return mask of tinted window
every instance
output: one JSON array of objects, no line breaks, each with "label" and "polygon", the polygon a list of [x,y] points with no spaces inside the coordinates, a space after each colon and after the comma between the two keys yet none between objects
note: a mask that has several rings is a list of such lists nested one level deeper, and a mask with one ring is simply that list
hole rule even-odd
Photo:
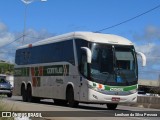
[{"label": "tinted window", "polygon": [[16,61],[15,59],[16,64],[20,65],[31,64],[43,63],[56,62],[62,62],[60,61],[69,62],[72,64],[75,64],[74,59],[73,45],[73,41],[72,40],[68,40],[66,41],[54,43],[38,46],[33,47],[29,48],[21,49],[16,51]]},{"label": "tinted window", "polygon": [[71,63],[71,64],[75,64],[74,57],[73,43],[73,41],[71,40],[69,41],[67,41],[63,42],[63,48],[61,48],[62,52],[62,55],[60,59],[62,60],[60,61],[67,61]]},{"label": "tinted window", "polygon": [[0,81],[0,83],[7,83],[7,81],[5,79],[1,78]]},{"label": "tinted window", "polygon": [[17,64],[24,65],[22,64],[27,64],[30,56],[30,53],[28,48],[24,48],[26,49],[18,50],[16,52],[16,56],[15,63]]}]

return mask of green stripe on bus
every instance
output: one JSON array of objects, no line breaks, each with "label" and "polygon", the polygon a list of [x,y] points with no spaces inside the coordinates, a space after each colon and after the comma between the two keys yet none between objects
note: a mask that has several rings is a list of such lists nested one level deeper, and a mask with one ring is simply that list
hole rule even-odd
[{"label": "green stripe on bus", "polygon": [[127,86],[109,86],[105,85],[104,89],[105,87],[105,90],[110,90],[112,88],[122,88],[124,92],[125,91],[129,91],[132,90],[137,89],[137,85]]},{"label": "green stripe on bus", "polygon": [[18,68],[14,69],[14,75],[17,76],[29,76],[29,67],[25,67],[27,68]]},{"label": "green stripe on bus", "polygon": [[128,91],[132,90],[137,89],[137,85],[132,85],[134,86],[130,86],[124,87],[124,91]]}]

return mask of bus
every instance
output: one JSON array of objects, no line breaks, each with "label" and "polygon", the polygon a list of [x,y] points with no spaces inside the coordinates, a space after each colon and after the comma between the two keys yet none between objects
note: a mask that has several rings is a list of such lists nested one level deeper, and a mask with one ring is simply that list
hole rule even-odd
[{"label": "bus", "polygon": [[133,43],[127,39],[116,35],[88,32],[72,32],[65,34],[56,36],[40,41],[30,44],[24,45],[18,48],[17,48],[15,57],[14,84],[14,94],[21,96],[23,101],[32,102],[32,101],[37,102],[41,100],[39,99],[49,98],[53,99],[55,104],[60,104],[67,105],[71,107],[76,107],[80,103],[106,104],[109,109],[115,109],[119,103],[133,102],[137,102],[138,78],[138,74],[137,55],[140,55],[142,59],[142,65],[145,66],[146,62],[146,58],[144,54],[140,52],[136,52]]}]

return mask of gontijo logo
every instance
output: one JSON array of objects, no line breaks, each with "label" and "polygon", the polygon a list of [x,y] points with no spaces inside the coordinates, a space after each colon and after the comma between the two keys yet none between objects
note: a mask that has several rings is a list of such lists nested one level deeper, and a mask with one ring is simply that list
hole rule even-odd
[{"label": "gontijo logo", "polygon": [[123,91],[123,88],[110,88],[110,91]]}]

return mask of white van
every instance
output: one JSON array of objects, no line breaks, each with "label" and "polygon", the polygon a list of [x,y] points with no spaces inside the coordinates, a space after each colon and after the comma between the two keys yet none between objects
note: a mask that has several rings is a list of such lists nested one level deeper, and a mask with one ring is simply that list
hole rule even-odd
[{"label": "white van", "polygon": [[6,75],[6,80],[9,81],[12,86],[13,89],[14,86],[14,76],[12,75]]}]

